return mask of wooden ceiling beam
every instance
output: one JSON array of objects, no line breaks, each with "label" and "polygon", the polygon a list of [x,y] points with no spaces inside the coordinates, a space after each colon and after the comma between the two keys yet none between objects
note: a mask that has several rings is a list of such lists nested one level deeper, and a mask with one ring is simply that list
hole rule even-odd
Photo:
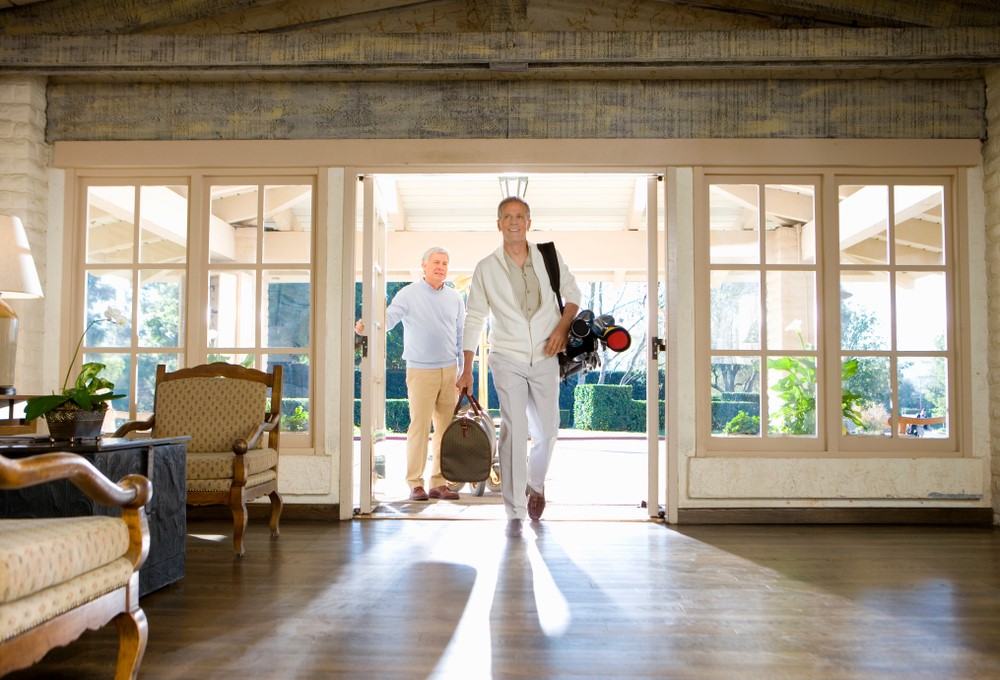
[{"label": "wooden ceiling beam", "polygon": [[740,71],[755,70],[781,78],[783,73],[829,71],[831,77],[843,78],[849,72],[901,71],[905,77],[927,77],[920,72],[929,68],[978,69],[1000,64],[1000,31],[990,28],[952,29],[839,29],[616,33],[510,33],[369,35],[365,34],[202,36],[0,36],[0,67],[6,74],[21,73],[52,76],[100,77],[109,80],[137,79],[176,80],[259,78],[281,80],[340,78],[372,79],[382,72],[437,79],[443,71],[454,77],[503,80],[536,76],[590,78],[608,77],[608,73],[668,77],[675,72],[684,77],[733,75]]}]

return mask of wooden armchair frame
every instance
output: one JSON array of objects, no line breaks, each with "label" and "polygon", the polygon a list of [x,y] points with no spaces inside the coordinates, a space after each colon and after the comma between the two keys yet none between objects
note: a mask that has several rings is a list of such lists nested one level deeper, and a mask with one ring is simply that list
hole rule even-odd
[{"label": "wooden armchair frame", "polygon": [[[233,441],[233,481],[229,489],[224,491],[196,491],[188,490],[186,496],[187,503],[194,506],[213,505],[227,505],[232,512],[234,525],[233,546],[237,557],[244,554],[243,540],[248,523],[247,503],[267,495],[272,503],[269,526],[273,538],[280,534],[279,524],[283,503],[277,487],[277,464],[274,468],[275,478],[260,484],[248,485],[250,471],[245,455],[258,446],[266,434],[266,447],[280,452],[280,411],[282,388],[282,366],[275,366],[271,373],[234,364],[220,362],[200,365],[168,372],[163,364],[157,366],[156,381],[157,388],[165,382],[182,379],[201,378],[211,379],[224,378],[246,380],[264,384],[270,391],[270,407],[255,430]],[[112,436],[120,437],[135,432],[151,431],[157,437],[156,414],[154,405],[154,413],[145,421],[133,421],[123,424]],[[195,454],[189,447],[188,464]]]},{"label": "wooden armchair frame", "polygon": [[119,649],[114,678],[118,680],[137,677],[148,639],[148,626],[145,614],[139,605],[139,569],[147,557],[150,541],[145,507],[152,495],[152,483],[143,475],[127,475],[117,485],[106,477],[84,458],[75,454],[58,452],[14,460],[0,455],[0,489],[17,489],[53,481],[67,479],[91,498],[103,504],[122,507],[122,518],[128,528],[129,546],[126,556],[133,565],[132,574],[127,584],[58,615],[0,643],[0,675],[32,665],[53,648],[69,644],[89,629],[97,630],[113,620],[119,633]]}]

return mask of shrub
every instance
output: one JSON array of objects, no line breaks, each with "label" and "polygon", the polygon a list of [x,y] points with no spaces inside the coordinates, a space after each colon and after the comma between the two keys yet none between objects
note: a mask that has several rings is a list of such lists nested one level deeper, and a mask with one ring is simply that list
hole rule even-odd
[{"label": "shrub", "polygon": [[726,434],[747,435],[758,435],[760,432],[760,418],[757,416],[749,416],[746,412],[741,410],[735,417],[726,424],[724,431]]},{"label": "shrub", "polygon": [[868,402],[861,410],[859,429],[865,432],[874,433],[881,433],[885,431],[888,426],[888,422],[890,417],[888,411],[883,404],[874,402]]},{"label": "shrub", "polygon": [[625,385],[608,385],[586,384],[575,387],[573,421],[575,428],[583,430],[619,431],[643,431],[645,423],[643,408],[632,399],[632,387]]}]

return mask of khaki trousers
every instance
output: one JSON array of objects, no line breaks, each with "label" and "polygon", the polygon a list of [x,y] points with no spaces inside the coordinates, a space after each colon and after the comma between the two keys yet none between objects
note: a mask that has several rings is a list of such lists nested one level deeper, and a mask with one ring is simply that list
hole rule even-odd
[{"label": "khaki trousers", "polygon": [[407,433],[407,482],[410,488],[424,486],[424,475],[428,454],[427,445],[432,421],[433,423],[433,439],[431,444],[432,466],[427,489],[439,487],[446,483],[440,472],[440,446],[443,433],[453,417],[458,395],[455,385],[457,374],[457,365],[445,368],[431,369],[406,368],[406,379],[410,417],[410,423]]}]

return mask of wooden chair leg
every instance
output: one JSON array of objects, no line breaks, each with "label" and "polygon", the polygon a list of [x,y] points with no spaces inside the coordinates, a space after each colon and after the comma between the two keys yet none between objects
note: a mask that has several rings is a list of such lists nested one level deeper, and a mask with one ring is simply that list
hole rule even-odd
[{"label": "wooden chair leg", "polygon": [[279,493],[275,490],[270,493],[269,496],[271,503],[270,529],[272,537],[277,537],[280,533],[279,525],[281,512],[283,507],[283,501]]},{"label": "wooden chair leg", "polygon": [[132,612],[124,612],[118,615],[114,619],[119,635],[119,652],[114,676],[115,680],[135,680],[138,676],[139,670],[144,654],[148,637],[148,625],[146,616],[142,608],[137,608]]},{"label": "wooden chair leg", "polygon": [[234,551],[237,557],[242,557],[244,553],[243,539],[248,525],[248,516],[245,499],[234,499],[231,506],[234,527],[233,542]]}]

